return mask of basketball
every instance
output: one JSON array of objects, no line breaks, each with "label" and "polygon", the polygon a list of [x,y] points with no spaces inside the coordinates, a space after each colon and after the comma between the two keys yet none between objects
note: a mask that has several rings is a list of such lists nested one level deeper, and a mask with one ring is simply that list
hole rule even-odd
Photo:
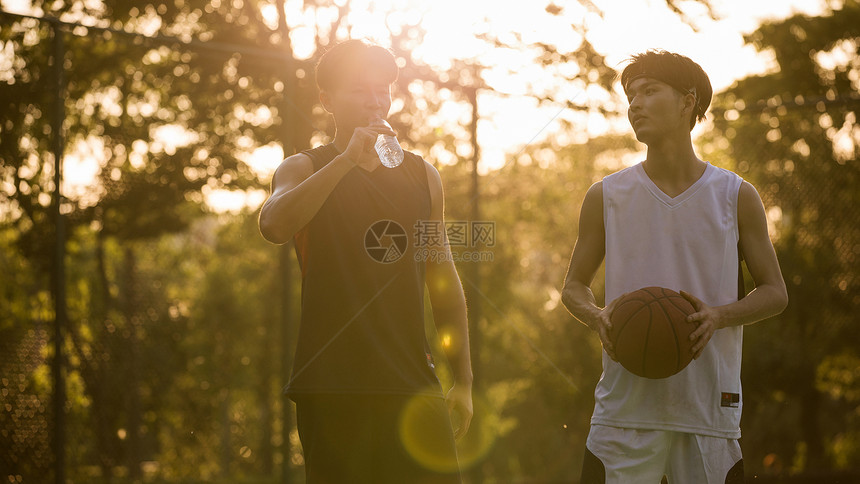
[{"label": "basketball", "polygon": [[689,364],[692,359],[690,335],[696,328],[695,324],[686,322],[686,317],[695,312],[692,304],[674,290],[658,287],[646,287],[627,294],[619,300],[610,317],[612,325],[611,336],[614,342],[616,358],[629,371],[639,376],[654,379],[666,378],[679,372]]}]

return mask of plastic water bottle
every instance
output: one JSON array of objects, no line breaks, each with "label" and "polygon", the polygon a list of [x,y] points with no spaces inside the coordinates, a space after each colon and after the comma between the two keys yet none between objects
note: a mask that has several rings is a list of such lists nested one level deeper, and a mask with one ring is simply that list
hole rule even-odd
[{"label": "plastic water bottle", "polygon": [[[387,135],[379,135],[374,146],[382,164],[389,168],[394,168],[400,165],[404,158],[404,153],[396,137]],[[373,124],[391,128],[390,124],[386,121],[382,119],[373,120]]]}]

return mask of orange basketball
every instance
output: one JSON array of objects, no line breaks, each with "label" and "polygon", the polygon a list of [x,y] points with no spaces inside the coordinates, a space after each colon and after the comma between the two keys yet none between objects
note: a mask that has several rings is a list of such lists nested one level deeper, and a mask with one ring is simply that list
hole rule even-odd
[{"label": "orange basketball", "polygon": [[690,335],[696,328],[696,324],[686,322],[686,317],[695,311],[692,305],[678,293],[669,289],[658,287],[647,287],[627,294],[620,299],[610,317],[612,324],[611,336],[614,342],[616,358],[625,368],[638,376],[654,379],[666,378],[679,372],[689,364],[692,359]]}]

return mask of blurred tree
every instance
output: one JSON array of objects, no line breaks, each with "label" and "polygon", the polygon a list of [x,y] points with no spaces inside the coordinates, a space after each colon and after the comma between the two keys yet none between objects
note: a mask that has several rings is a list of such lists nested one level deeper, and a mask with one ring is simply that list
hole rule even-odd
[{"label": "blurred tree", "polygon": [[50,388],[47,369],[44,365],[43,353],[47,345],[50,326],[50,315],[45,311],[47,294],[38,291],[44,284],[43,277],[30,261],[20,257],[15,249],[17,234],[13,228],[3,226],[0,231],[0,292],[0,381],[0,470],[3,479],[26,477],[41,482],[47,482],[51,475],[51,458],[50,435],[48,431],[49,413],[49,401],[43,397]]},{"label": "blurred tree", "polygon": [[[571,28],[577,42],[556,45],[544,37],[483,35],[488,48],[529,54],[520,67],[479,57],[455,58],[446,66],[429,65],[412,55],[425,38],[419,23],[396,24],[371,3],[308,1],[291,3],[262,0],[64,2],[33,1],[35,7],[69,22],[82,22],[98,28],[63,26],[67,42],[67,155],[95,165],[92,187],[65,194],[64,209],[69,217],[70,383],[74,477],[91,483],[128,473],[135,480],[144,470],[170,482],[272,473],[272,445],[294,441],[296,435],[272,433],[278,387],[273,361],[288,348],[272,347],[277,294],[272,248],[259,239],[252,214],[218,218],[207,216],[206,196],[219,188],[252,190],[265,184],[247,161],[257,146],[280,146],[286,155],[331,138],[334,127],[317,102],[312,63],[325,48],[359,31],[362,17],[349,15],[365,6],[372,17],[385,19],[389,43],[402,67],[392,121],[405,145],[438,166],[445,180],[449,220],[483,219],[496,223],[492,262],[459,262],[472,306],[483,305],[476,332],[483,342],[474,356],[486,362],[479,376],[485,383],[480,396],[496,416],[493,442],[476,464],[488,480],[505,481],[519,476],[547,480],[575,480],[591,407],[591,392],[599,371],[599,344],[558,305],[558,291],[575,236],[579,204],[587,188],[634,146],[630,137],[607,136],[584,144],[583,118],[562,116],[565,137],[528,146],[502,169],[475,171],[481,156],[476,135],[485,104],[497,98],[524,96],[583,115],[613,115],[611,70],[578,23]],[[48,321],[45,273],[49,270],[53,221],[48,213],[52,187],[49,152],[50,112],[48,29],[36,21],[3,17],[0,35],[12,67],[1,81],[0,101],[11,107],[0,114],[0,168],[5,244],[15,255],[1,259],[15,278],[0,285],[16,310],[0,329],[19,353],[28,341],[44,342],[45,335],[23,331],[34,321]],[[488,72],[532,66],[546,72],[538,84],[523,79],[523,92],[506,92]],[[574,4],[524,4],[554,22],[571,22]],[[300,57],[292,51],[299,30],[312,32],[313,46]],[[33,392],[47,385],[38,368],[13,370],[32,379]],[[842,359],[821,374],[822,383],[836,380]],[[21,287],[38,291],[29,309],[21,301]],[[586,98],[568,97],[569,87],[591,94]],[[280,458],[300,465],[300,456],[293,452]],[[0,425],[20,417],[0,412]],[[580,7],[600,14],[587,0]],[[480,213],[470,208],[484,199]],[[13,448],[21,456],[30,449]]]},{"label": "blurred tree", "polygon": [[860,107],[860,66],[857,55],[860,42],[860,1],[835,2],[820,18],[797,15],[782,21],[766,23],[745,38],[747,42],[773,54],[778,68],[769,73],[742,79],[715,99],[714,136],[705,141],[705,149],[733,161],[736,171],[757,186],[768,210],[773,237],[791,299],[787,310],[777,319],[748,330],[744,368],[745,400],[744,441],[752,468],[761,470],[765,462],[781,461],[793,471],[839,467],[860,460],[860,423],[857,412],[857,378],[841,376],[860,360],[856,342],[860,336],[856,316],[860,310],[860,280],[857,275],[860,240],[858,217],[860,170],[856,162],[860,137],[857,115]]},{"label": "blurred tree", "polygon": [[[35,1],[33,7],[68,22],[78,21],[99,27],[89,29],[65,24],[59,30],[66,38],[68,56],[61,60],[66,70],[66,99],[56,99],[48,87],[49,57],[49,29],[35,20],[3,17],[2,38],[14,66],[6,76],[0,96],[5,105],[0,147],[4,200],[4,223],[17,228],[17,249],[33,263],[39,274],[51,269],[53,222],[49,210],[53,186],[50,160],[39,156],[49,151],[51,105],[60,102],[66,103],[66,153],[89,165],[96,175],[87,189],[64,193],[63,209],[71,223],[70,240],[95,232],[94,261],[80,260],[91,269],[82,300],[91,303],[80,308],[69,330],[73,370],[83,378],[84,396],[97,411],[87,414],[97,434],[92,454],[109,479],[111,466],[124,464],[133,477],[139,475],[145,447],[141,433],[147,409],[141,399],[153,389],[147,385],[143,338],[152,334],[152,315],[166,307],[157,286],[140,274],[139,240],[156,240],[160,235],[181,231],[205,212],[204,195],[218,188],[244,189],[262,186],[248,165],[240,160],[243,152],[279,139],[277,106],[283,98],[283,70],[290,53],[276,51],[277,32],[263,23],[259,6],[254,2],[234,2],[217,7],[212,2],[160,2],[60,3]],[[186,40],[208,40],[207,46],[193,49],[171,39],[151,40],[160,33]],[[109,254],[112,241],[121,243],[120,253]]]}]

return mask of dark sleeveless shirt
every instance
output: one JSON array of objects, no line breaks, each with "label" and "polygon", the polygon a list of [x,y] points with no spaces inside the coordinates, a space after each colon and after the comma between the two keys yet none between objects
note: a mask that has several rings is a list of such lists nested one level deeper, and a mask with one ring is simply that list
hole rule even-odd
[{"label": "dark sleeveless shirt", "polygon": [[[339,182],[310,222],[295,235],[295,246],[302,272],[302,297],[301,320],[292,378],[285,391],[292,397],[308,394],[333,393],[395,394],[441,394],[440,384],[433,370],[425,334],[424,317],[425,266],[423,261],[416,261],[415,222],[430,220],[431,203],[424,159],[406,151],[403,163],[393,170],[382,166],[370,172],[357,167],[349,171]],[[338,155],[336,146],[329,144],[303,152],[311,158],[315,173]]]}]

